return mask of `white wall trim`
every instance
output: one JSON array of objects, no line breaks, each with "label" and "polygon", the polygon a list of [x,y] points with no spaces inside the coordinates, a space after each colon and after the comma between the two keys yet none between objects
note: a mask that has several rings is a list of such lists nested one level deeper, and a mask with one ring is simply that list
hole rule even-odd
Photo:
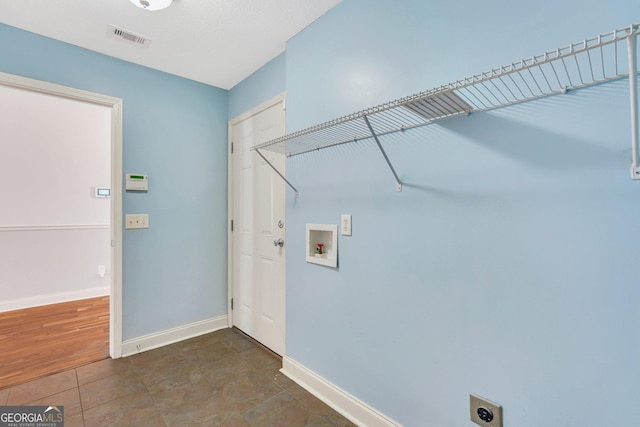
[{"label": "white wall trim", "polygon": [[228,315],[223,315],[213,318],[207,319],[178,327],[150,334],[122,342],[122,356],[124,357],[161,347],[222,329],[228,328]]},{"label": "white wall trim", "polygon": [[61,224],[57,225],[53,224],[44,224],[42,225],[22,225],[0,226],[0,232],[25,231],[57,231],[80,230],[111,229],[109,224]]},{"label": "white wall trim", "polygon": [[373,408],[331,383],[312,371],[290,358],[286,356],[283,359],[283,366],[281,372],[315,396],[357,425],[371,427],[399,427],[400,425]]},{"label": "white wall trim", "polygon": [[47,305],[92,298],[110,295],[110,289],[109,285],[104,287],[98,287],[68,292],[43,295],[32,297],[9,300],[0,302],[0,312],[4,312],[23,309],[45,305]]}]

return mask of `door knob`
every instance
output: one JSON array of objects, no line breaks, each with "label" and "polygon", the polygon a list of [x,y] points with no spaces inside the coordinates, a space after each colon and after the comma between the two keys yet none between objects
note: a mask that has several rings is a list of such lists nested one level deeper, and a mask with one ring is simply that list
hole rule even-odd
[{"label": "door knob", "polygon": [[284,245],[284,240],[281,238],[278,239],[273,241],[275,247],[276,246],[283,247]]}]

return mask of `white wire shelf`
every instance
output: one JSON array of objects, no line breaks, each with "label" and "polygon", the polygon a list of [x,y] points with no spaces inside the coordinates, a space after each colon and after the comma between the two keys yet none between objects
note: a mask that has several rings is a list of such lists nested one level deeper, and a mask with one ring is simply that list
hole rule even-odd
[{"label": "white wire shelf", "polygon": [[[489,110],[603,83],[627,77],[631,74],[629,70],[637,72],[636,55],[636,37],[640,30],[639,24],[620,29],[559,48],[438,87],[335,119],[253,146],[251,150],[266,150],[283,154],[290,157],[318,150],[374,138],[394,174],[400,191],[401,183],[378,139],[382,136],[431,124],[439,120],[458,115]],[[635,157],[633,167],[638,168]]]}]

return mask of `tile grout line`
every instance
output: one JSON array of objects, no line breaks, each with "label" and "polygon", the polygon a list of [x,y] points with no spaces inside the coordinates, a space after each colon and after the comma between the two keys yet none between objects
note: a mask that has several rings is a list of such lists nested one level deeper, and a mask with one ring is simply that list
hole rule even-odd
[{"label": "tile grout line", "polygon": [[77,368],[74,369],[76,376],[76,381],[77,387],[78,397],[80,408],[80,413],[82,421],[83,426],[85,425],[84,414],[84,409],[82,399],[80,392],[80,386]]},{"label": "tile grout line", "polygon": [[[131,360],[135,374],[138,378],[138,379],[142,384],[147,394],[153,403],[154,408],[157,416],[159,416],[162,421],[165,425],[168,425],[165,419],[160,407],[159,407],[158,403],[151,392],[150,392],[149,388],[141,376],[136,365]],[[175,348],[180,352],[182,357],[184,358],[181,348],[177,347]],[[152,415],[149,419],[153,418]]]}]

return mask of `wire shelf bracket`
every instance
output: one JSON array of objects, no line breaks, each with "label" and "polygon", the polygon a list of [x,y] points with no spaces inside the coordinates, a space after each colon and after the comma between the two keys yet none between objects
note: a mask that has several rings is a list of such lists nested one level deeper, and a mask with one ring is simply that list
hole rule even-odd
[{"label": "wire shelf bracket", "polygon": [[363,118],[365,122],[371,133],[371,134],[375,141],[385,160],[394,176],[396,181],[396,188],[398,192],[402,191],[402,183],[396,172],[385,151],[379,140],[379,139],[370,123],[369,118],[365,115]]},{"label": "wire shelf bracket", "polygon": [[295,193],[295,197],[299,199],[299,193],[298,191],[290,182],[265,156],[261,153],[259,149],[255,149],[256,153],[274,170],[276,174],[282,178],[285,182]]},{"label": "wire shelf bracket", "polygon": [[[519,103],[629,77],[632,157],[631,178],[640,181],[640,132],[638,116],[638,90],[637,37],[640,32],[640,23],[626,27],[537,55],[435,88],[373,107],[304,129],[251,147],[263,157],[260,151],[267,150],[293,157],[314,151],[373,139],[383,155],[395,178],[397,190],[401,192],[402,182],[384,150],[382,138],[388,135],[425,126],[446,118],[500,108]],[[267,162],[286,182],[298,195],[298,191],[274,166]]]},{"label": "wire shelf bracket", "polygon": [[628,41],[629,82],[630,98],[631,126],[632,152],[631,179],[640,180],[640,170],[638,154],[639,142],[639,134],[638,103],[638,93],[636,72],[637,68],[637,33],[629,36]]}]

